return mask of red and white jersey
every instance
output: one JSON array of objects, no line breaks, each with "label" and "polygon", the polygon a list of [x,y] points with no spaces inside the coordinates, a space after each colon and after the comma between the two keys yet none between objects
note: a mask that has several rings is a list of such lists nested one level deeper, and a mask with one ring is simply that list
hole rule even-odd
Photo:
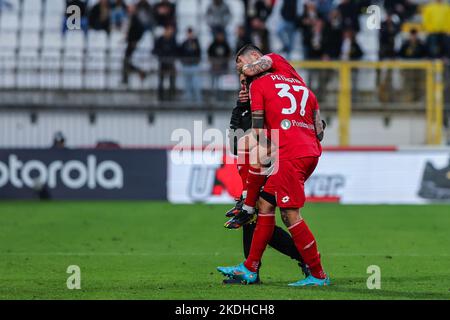
[{"label": "red and white jersey", "polygon": [[306,84],[305,83],[303,79],[286,59],[280,55],[273,53],[271,53],[264,56],[270,58],[272,61],[272,67],[269,71],[278,74],[282,74],[288,77],[292,78],[296,78],[300,81],[301,81],[304,86]]},{"label": "red and white jersey", "polygon": [[304,85],[302,81],[295,77],[287,77],[283,74],[269,73],[254,80],[250,86],[250,99],[252,112],[258,110],[263,110],[265,119],[264,126],[268,133],[268,138],[275,143],[277,139],[271,139],[273,129],[278,135],[278,155],[280,160],[286,160],[304,157],[317,157],[321,155],[322,150],[320,142],[316,135],[314,120],[314,111],[320,109],[316,98],[312,91]]}]

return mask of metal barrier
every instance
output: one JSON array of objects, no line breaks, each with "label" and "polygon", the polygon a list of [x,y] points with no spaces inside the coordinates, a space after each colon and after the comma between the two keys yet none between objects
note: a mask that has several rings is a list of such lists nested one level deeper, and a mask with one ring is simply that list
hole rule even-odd
[{"label": "metal barrier", "polygon": [[[425,74],[425,79],[424,84],[425,90],[425,98],[423,109],[426,115],[426,143],[432,145],[438,145],[442,143],[442,138],[444,107],[444,66],[442,61],[437,60],[435,61],[389,61],[371,62],[367,61],[311,62],[294,62],[293,64],[296,68],[325,70],[330,69],[338,73],[339,84],[337,104],[337,110],[339,121],[340,146],[349,146],[349,141],[350,121],[353,108],[353,92],[352,87],[354,82],[352,78],[352,72],[366,69],[378,71],[385,70],[401,70],[405,71],[412,70],[422,70]],[[413,73],[404,74],[408,76],[414,75],[414,71]]]}]

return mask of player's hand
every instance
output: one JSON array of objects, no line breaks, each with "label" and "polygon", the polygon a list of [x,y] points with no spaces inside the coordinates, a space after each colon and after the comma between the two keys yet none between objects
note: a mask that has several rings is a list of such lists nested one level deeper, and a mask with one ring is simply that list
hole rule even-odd
[{"label": "player's hand", "polygon": [[241,74],[240,77],[241,89],[239,93],[239,101],[243,103],[248,102],[249,100],[249,93],[247,89],[247,84],[245,76]]},{"label": "player's hand", "polygon": [[243,103],[244,103],[249,101],[249,94],[247,90],[241,90],[239,93],[239,101]]}]

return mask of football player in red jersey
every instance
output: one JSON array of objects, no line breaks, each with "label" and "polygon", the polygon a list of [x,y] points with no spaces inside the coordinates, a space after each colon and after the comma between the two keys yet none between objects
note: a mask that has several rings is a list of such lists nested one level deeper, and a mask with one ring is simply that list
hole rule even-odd
[{"label": "football player in red jersey", "polygon": [[[323,126],[320,116],[319,106],[315,96],[302,80],[288,72],[278,72],[267,72],[257,77],[250,86],[250,93],[253,128],[253,134],[260,135],[262,129],[266,129],[266,138],[277,146],[276,171],[267,178],[251,181],[251,170],[248,179],[248,198],[253,185],[256,191],[264,184],[264,189],[259,196],[259,213],[251,247],[249,255],[245,262],[237,266],[217,268],[221,273],[229,277],[233,277],[248,283],[253,283],[257,277],[257,270],[263,254],[272,235],[275,225],[275,210],[276,206],[280,207],[283,221],[288,228],[298,250],[312,273],[305,278],[289,285],[294,286],[325,286],[331,282],[323,270],[315,239],[299,211],[304,205],[305,199],[304,184],[316,167],[322,151],[320,141],[323,136]],[[256,55],[254,46],[240,52],[241,55]],[[254,210],[254,206],[247,206],[247,200],[240,215],[246,214]],[[238,65],[241,59],[237,58]]]},{"label": "football player in red jersey", "polygon": [[304,84],[306,84],[302,78],[287,60],[280,55],[273,53],[265,54],[264,56],[260,49],[253,45],[249,44],[242,47],[238,52],[236,56],[236,65],[238,72],[248,77],[253,77],[259,75],[264,72],[269,71],[276,73],[282,73],[292,78],[296,78]]}]

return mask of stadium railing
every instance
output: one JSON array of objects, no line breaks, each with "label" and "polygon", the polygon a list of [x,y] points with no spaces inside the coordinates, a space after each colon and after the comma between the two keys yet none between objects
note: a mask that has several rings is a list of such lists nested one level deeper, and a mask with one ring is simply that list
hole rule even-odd
[{"label": "stadium railing", "polygon": [[[416,111],[425,114],[426,126],[426,143],[430,145],[437,145],[442,144],[444,119],[444,88],[447,84],[443,81],[448,77],[444,77],[444,63],[439,60],[424,60],[414,61],[395,60],[391,61],[305,61],[292,63],[296,68],[316,72],[333,71],[338,82],[336,93],[337,113],[339,121],[339,141],[341,146],[349,146],[351,112],[355,109],[354,105],[358,106],[358,110],[385,112],[402,111]],[[369,100],[370,109],[364,107],[367,97],[361,96],[365,92],[371,93]],[[355,87],[361,87],[361,82],[366,85],[371,82],[373,83],[364,89],[355,90]],[[393,72],[400,72],[400,81],[394,79]],[[393,82],[403,82],[398,90]],[[321,78],[328,82],[330,73]],[[370,74],[376,78],[371,81]],[[384,81],[382,75],[384,71]],[[388,82],[387,86],[382,86]]]}]

